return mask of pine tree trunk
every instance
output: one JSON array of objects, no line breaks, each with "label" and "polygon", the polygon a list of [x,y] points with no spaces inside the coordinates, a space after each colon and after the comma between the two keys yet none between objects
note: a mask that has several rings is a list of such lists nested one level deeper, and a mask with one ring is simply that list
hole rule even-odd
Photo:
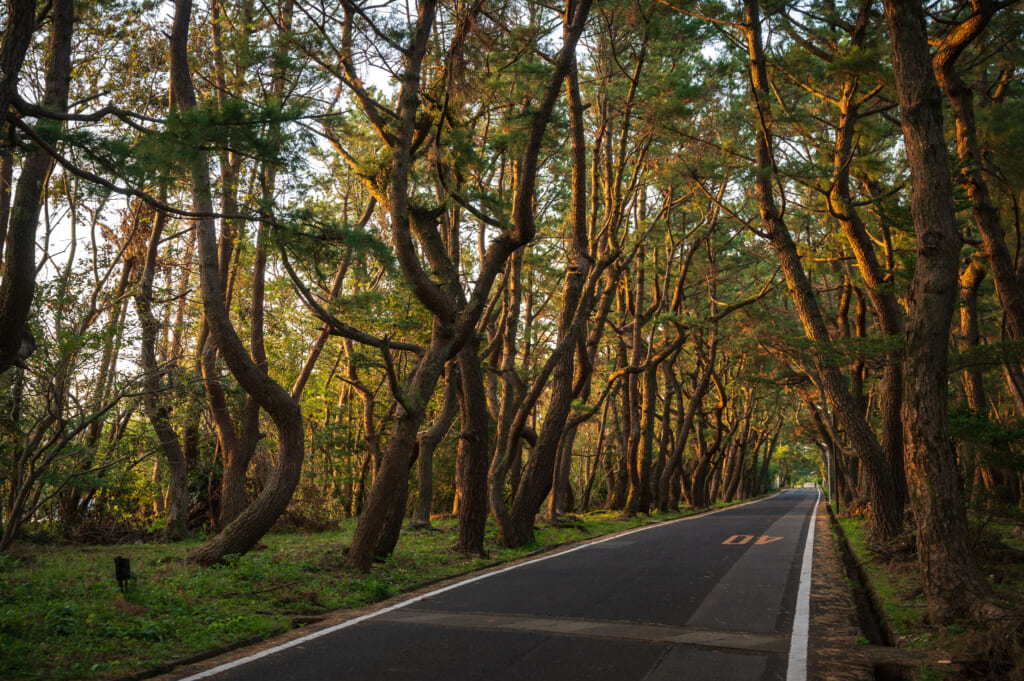
[{"label": "pine tree trunk", "polygon": [[[809,339],[819,346],[830,343],[830,337],[812,286],[803,267],[798,251],[774,197],[776,177],[770,137],[771,116],[768,104],[772,96],[769,88],[765,56],[761,35],[758,0],[745,0],[747,40],[750,59],[752,109],[757,123],[757,163],[758,175],[755,184],[760,215],[767,236],[780,265],[797,312]],[[814,364],[822,390],[868,473],[870,484],[868,490],[872,506],[872,534],[879,539],[891,539],[898,534],[902,521],[895,484],[890,466],[875,435],[865,420],[863,412],[852,395],[838,367],[821,349],[814,351]]]},{"label": "pine tree trunk", "polygon": [[[304,453],[304,437],[301,411],[296,401],[263,370],[254,364],[232,325],[224,299],[215,230],[211,186],[205,161],[201,153],[199,158],[191,167],[194,210],[204,216],[196,220],[200,265],[200,284],[205,316],[211,335],[227,365],[246,393],[256,399],[272,418],[277,428],[279,445],[278,459],[267,486],[253,503],[215,537],[191,553],[190,560],[206,565],[218,562],[226,555],[246,553],[270,529],[287,507],[300,476]],[[172,105],[182,111],[195,108],[196,100],[188,64],[188,33],[192,7],[190,0],[177,0],[170,42],[171,90]]]},{"label": "pine tree trunk", "polygon": [[895,80],[900,103],[903,134],[912,183],[910,205],[915,231],[917,257],[910,289],[905,344],[903,420],[908,484],[917,527],[918,560],[931,623],[940,624],[961,616],[979,612],[988,589],[971,550],[956,458],[949,436],[946,406],[947,364],[951,322],[956,302],[960,241],[955,218],[950,171],[943,129],[941,93],[933,75],[923,10],[919,0],[885,0],[885,17],[890,30]]},{"label": "pine tree trunk", "polygon": [[155,432],[168,467],[168,488],[165,502],[166,512],[166,537],[170,540],[180,539],[187,535],[188,502],[187,467],[181,442],[170,420],[170,410],[164,402],[168,397],[161,395],[160,371],[156,358],[156,342],[159,331],[159,324],[152,312],[153,286],[157,256],[162,239],[166,218],[164,214],[156,214],[136,297],[136,306],[141,328],[140,357],[143,370],[143,403]]},{"label": "pine tree trunk", "polygon": [[490,420],[486,405],[486,394],[478,354],[478,343],[474,337],[464,345],[459,353],[459,373],[461,389],[459,395],[459,403],[462,425],[458,448],[458,471],[456,483],[460,494],[458,552],[471,555],[483,555],[486,522],[488,513],[487,486],[489,459],[489,442],[488,433]]},{"label": "pine tree trunk", "polygon": [[[27,155],[20,169],[16,190],[10,207],[0,268],[0,354],[0,376],[14,365],[21,364],[34,351],[35,342],[28,328],[28,321],[35,290],[36,263],[35,259],[36,235],[44,187],[54,162],[47,151],[41,148],[34,148]],[[6,119],[10,112],[11,101],[17,96],[18,77],[34,31],[36,2],[32,0],[16,0],[8,3],[7,23],[0,48],[0,134],[6,144],[9,137]],[[47,58],[44,95],[41,103],[43,107],[56,112],[67,111],[70,82],[74,12],[72,0],[52,0],[52,27]],[[64,124],[58,120],[42,120],[36,125],[44,138],[60,131]]]},{"label": "pine tree trunk", "polygon": [[419,450],[417,467],[418,495],[416,508],[413,513],[412,520],[413,525],[430,526],[430,519],[433,507],[434,488],[433,471],[433,455],[437,446],[450,429],[459,406],[458,396],[460,388],[460,380],[454,364],[450,364],[448,372],[444,401],[440,412],[432,425],[418,434],[418,444]]}]

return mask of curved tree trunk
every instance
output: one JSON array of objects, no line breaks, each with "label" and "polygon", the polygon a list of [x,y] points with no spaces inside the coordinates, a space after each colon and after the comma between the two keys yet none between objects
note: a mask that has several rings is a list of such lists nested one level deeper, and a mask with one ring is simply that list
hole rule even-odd
[{"label": "curved tree trunk", "polygon": [[[0,330],[0,376],[15,364],[21,364],[34,351],[35,343],[27,325],[35,290],[36,263],[35,258],[35,240],[44,187],[54,163],[49,154],[41,148],[35,148],[27,154],[19,172],[17,186],[9,213],[0,269]],[[16,0],[8,4],[7,24],[0,49],[0,135],[7,141],[11,101],[17,96],[18,77],[34,31],[36,2],[32,0]],[[52,0],[52,26],[47,59],[44,95],[40,105],[58,114],[66,111],[70,86],[74,4],[69,0]],[[36,127],[41,136],[48,137],[59,133],[64,126],[60,120],[41,120]]]},{"label": "curved tree trunk", "polygon": [[187,535],[188,493],[186,461],[180,439],[170,420],[170,411],[161,392],[161,372],[156,359],[156,343],[159,332],[159,323],[152,313],[153,287],[157,256],[167,218],[159,212],[155,217],[136,297],[136,307],[141,326],[140,357],[143,370],[143,403],[159,442],[168,466],[168,489],[165,503],[166,537],[171,540],[180,539]]},{"label": "curved tree trunk", "polygon": [[685,450],[697,413],[700,409],[704,398],[710,389],[718,343],[718,327],[716,323],[713,328],[709,351],[685,413],[676,430],[674,446],[657,483],[657,497],[658,509],[663,512],[668,511],[671,505],[671,487],[673,478],[681,471],[682,456]]},{"label": "curved tree trunk", "polygon": [[440,412],[430,427],[418,433],[418,464],[417,475],[419,491],[416,508],[411,519],[414,525],[430,526],[430,518],[433,507],[433,455],[437,446],[450,429],[459,407],[460,380],[455,365],[449,365],[444,401]]},{"label": "curved tree trunk", "polygon": [[[1006,333],[1011,341],[1024,341],[1024,289],[1008,247],[999,212],[992,201],[985,176],[990,171],[979,142],[974,107],[974,92],[956,70],[956,61],[966,48],[984,32],[997,8],[991,0],[978,0],[970,17],[951,31],[941,43],[932,60],[937,82],[949,99],[955,120],[956,148],[961,164],[956,178],[971,203],[973,220],[981,236],[982,244],[981,250],[987,260],[999,301],[1004,313]],[[1007,353],[1007,375],[1012,378],[1007,384],[1019,407],[1019,412],[1024,416],[1024,382],[1019,379],[1021,372],[1019,358],[1013,351]]]},{"label": "curved tree trunk", "polygon": [[[829,198],[829,209],[838,222],[852,250],[874,311],[878,326],[887,339],[894,341],[902,336],[902,315],[896,295],[891,291],[892,274],[884,274],[867,229],[852,199],[850,189],[850,170],[860,114],[858,110],[858,77],[854,75],[847,78],[839,101],[840,117],[837,128],[833,166],[833,188]],[[900,415],[903,389],[902,363],[899,349],[887,352],[887,358],[878,387],[881,418],[881,445],[892,472],[895,491],[893,514],[902,516],[907,494],[903,457],[903,439]],[[864,45],[871,3],[864,2],[850,41],[856,45]]]},{"label": "curved tree trunk", "polygon": [[[770,244],[779,262],[795,307],[808,338],[818,345],[829,344],[830,337],[812,286],[803,267],[798,251],[774,196],[776,176],[770,135],[771,119],[769,104],[771,97],[761,33],[758,0],[744,0],[746,35],[750,60],[752,109],[757,122],[756,151],[758,176],[755,185],[760,215]],[[877,539],[888,539],[897,536],[902,523],[902,516],[898,511],[897,494],[892,471],[881,447],[849,389],[838,367],[820,350],[814,350],[814,362],[821,388],[866,469],[870,483],[869,492],[872,505],[872,531]]]},{"label": "curved tree trunk", "polygon": [[[277,428],[279,443],[278,459],[270,479],[258,498],[216,536],[190,554],[190,560],[206,565],[218,562],[226,555],[246,553],[270,529],[287,507],[300,476],[304,453],[304,437],[301,411],[297,402],[261,368],[253,362],[232,324],[223,296],[213,213],[212,193],[204,154],[191,165],[193,208],[201,215],[196,222],[200,267],[200,285],[206,322],[222,357],[240,385],[272,418]],[[170,43],[172,106],[185,112],[197,105],[188,64],[188,31],[191,14],[191,0],[177,0]]]}]

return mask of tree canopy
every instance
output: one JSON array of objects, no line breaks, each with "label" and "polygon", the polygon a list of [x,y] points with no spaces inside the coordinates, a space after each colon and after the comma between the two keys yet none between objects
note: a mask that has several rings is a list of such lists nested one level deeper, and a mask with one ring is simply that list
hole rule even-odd
[{"label": "tree canopy", "polygon": [[429,525],[432,513],[459,517],[459,551],[480,554],[489,516],[506,546],[529,545],[538,512],[556,518],[602,506],[631,514],[761,495],[783,485],[822,480],[836,506],[866,514],[879,542],[913,530],[933,621],[987,613],[987,586],[966,545],[966,508],[1024,509],[1024,263],[1021,235],[1024,141],[1021,14],[1015,2],[811,1],[805,2],[441,0],[367,2],[176,0],[174,10],[146,1],[7,0],[0,57],[0,551],[28,532],[74,533],[114,524],[161,532],[170,541],[204,528],[212,538],[191,556],[204,566],[252,548],[271,527],[321,528],[355,515],[360,523],[346,560],[361,571],[395,550],[405,520]]}]

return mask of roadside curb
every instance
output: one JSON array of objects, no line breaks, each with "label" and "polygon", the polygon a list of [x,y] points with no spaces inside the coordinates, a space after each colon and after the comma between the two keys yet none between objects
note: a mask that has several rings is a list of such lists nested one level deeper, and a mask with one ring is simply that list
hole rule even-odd
[{"label": "roadside curb", "polygon": [[813,582],[811,592],[811,637],[807,679],[825,681],[875,681],[876,677],[873,666],[865,654],[864,635],[857,616],[856,598],[845,568],[845,561],[831,522],[831,510],[823,498],[815,519],[818,524],[815,536]]},{"label": "roadside curb", "polygon": [[896,639],[876,590],[830,506],[826,504],[832,547],[840,560],[850,596],[853,600],[858,626],[868,644],[861,643],[849,656],[850,661],[867,667],[872,675],[867,678],[883,681],[903,681],[912,677],[913,671],[923,668],[932,668],[948,672],[958,670],[959,666],[950,660],[947,652],[939,650],[918,650],[902,648],[895,644]]}]

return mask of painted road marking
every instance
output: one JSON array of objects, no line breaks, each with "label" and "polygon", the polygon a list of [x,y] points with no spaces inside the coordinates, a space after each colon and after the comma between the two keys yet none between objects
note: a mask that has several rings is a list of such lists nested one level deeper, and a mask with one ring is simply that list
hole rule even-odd
[{"label": "painted road marking", "polygon": [[809,638],[810,594],[813,570],[813,553],[817,508],[821,499],[820,489],[809,516],[809,524],[802,561],[800,579],[792,629],[786,681],[807,681],[808,644]]},{"label": "painted road marking", "polygon": [[[721,543],[724,545],[744,545],[755,539],[755,535],[733,535]],[[785,537],[763,536],[759,536],[754,543],[756,545],[766,545],[783,539]]]}]

